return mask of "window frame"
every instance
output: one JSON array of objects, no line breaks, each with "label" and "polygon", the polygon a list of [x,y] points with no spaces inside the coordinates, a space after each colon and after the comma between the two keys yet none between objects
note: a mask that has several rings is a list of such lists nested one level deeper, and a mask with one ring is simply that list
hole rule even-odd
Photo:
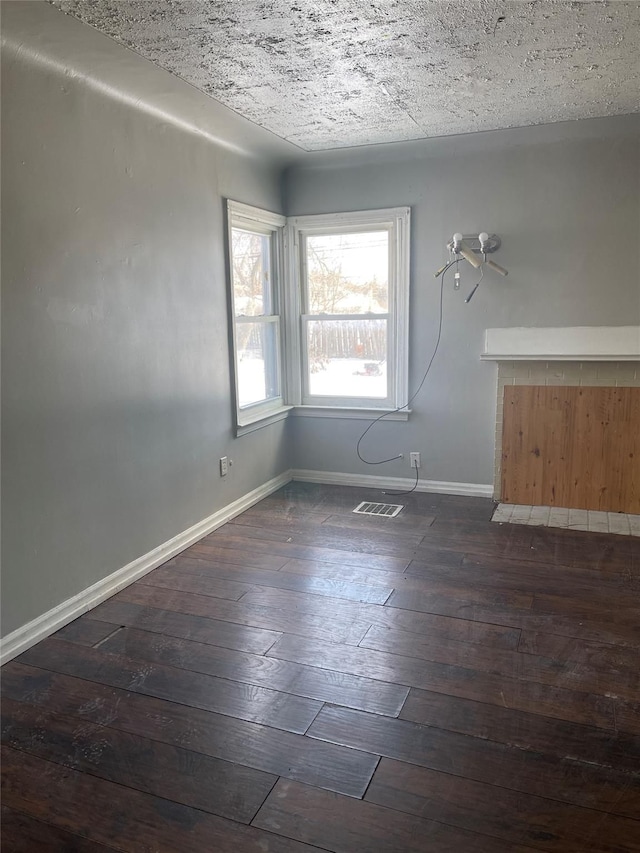
[{"label": "window frame", "polygon": [[[405,418],[408,395],[409,258],[410,207],[397,207],[384,209],[291,217],[287,219],[286,233],[289,250],[287,254],[287,304],[295,306],[295,328],[289,319],[289,337],[294,339],[293,357],[288,360],[296,363],[298,376],[289,375],[290,389],[295,398],[296,414],[314,416],[337,411],[357,417],[369,412],[373,417],[385,411],[404,410]],[[316,317],[323,320],[342,319],[348,315],[311,315],[306,313],[306,285],[305,277],[306,259],[304,249],[307,236],[365,232],[386,229],[389,233],[389,256],[388,311],[380,314],[349,314],[348,318],[379,319],[387,321],[387,364],[388,394],[387,398],[325,396],[311,394],[308,389],[308,354],[306,340],[306,325]]]},{"label": "window frame", "polygon": [[[231,364],[232,402],[237,436],[254,431],[289,416],[372,420],[386,412],[388,420],[408,420],[410,413],[408,406],[410,249],[410,207],[403,207],[289,217],[227,198],[227,266],[229,349]],[[306,357],[303,347],[302,287],[300,237],[304,233],[340,234],[344,229],[357,231],[378,230],[389,229],[389,305],[386,314],[349,315],[373,319],[388,317],[388,372],[390,392],[387,398],[322,397],[303,393],[303,368]],[[239,396],[235,295],[233,276],[233,227],[271,235],[272,282],[273,316],[278,318],[277,364],[280,393],[278,397],[240,407]],[[327,319],[338,319],[343,315],[322,315]],[[243,322],[252,322],[248,316]]]},{"label": "window frame", "polygon": [[[229,299],[230,355],[233,368],[232,373],[236,431],[238,435],[285,417],[292,407],[286,404],[286,379],[284,367],[287,360],[284,348],[284,296],[282,283],[284,274],[283,239],[286,220],[284,216],[249,205],[231,200],[227,200],[228,261]],[[236,315],[233,252],[233,229],[244,230],[270,237],[270,297],[272,304],[270,313],[256,316]],[[241,406],[239,394],[238,343],[237,326],[251,322],[266,325],[274,325],[276,330],[276,364],[271,366],[275,371],[279,394],[274,397]]]}]

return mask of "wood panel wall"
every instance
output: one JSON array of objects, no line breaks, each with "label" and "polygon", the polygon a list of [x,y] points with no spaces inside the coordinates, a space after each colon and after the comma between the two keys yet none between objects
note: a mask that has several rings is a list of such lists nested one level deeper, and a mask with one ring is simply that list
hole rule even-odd
[{"label": "wood panel wall", "polygon": [[617,512],[640,513],[640,388],[616,387],[506,386],[504,390],[504,408],[501,475],[502,484],[501,499],[506,503],[566,507]]}]

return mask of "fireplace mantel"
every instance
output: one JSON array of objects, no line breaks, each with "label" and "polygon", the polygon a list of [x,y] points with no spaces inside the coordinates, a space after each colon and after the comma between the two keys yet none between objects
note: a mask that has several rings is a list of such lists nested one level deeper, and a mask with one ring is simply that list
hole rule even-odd
[{"label": "fireplace mantel", "polygon": [[485,344],[481,359],[492,361],[628,361],[640,361],[640,326],[594,327],[577,327],[536,328],[520,327],[487,329],[485,333]]},{"label": "fireplace mantel", "polygon": [[485,348],[480,358],[497,363],[497,392],[495,446],[494,498],[499,500],[501,495],[502,440],[505,388],[510,385],[555,386],[579,386],[638,387],[640,383],[640,326],[622,326],[618,327],[518,328],[486,329]]}]

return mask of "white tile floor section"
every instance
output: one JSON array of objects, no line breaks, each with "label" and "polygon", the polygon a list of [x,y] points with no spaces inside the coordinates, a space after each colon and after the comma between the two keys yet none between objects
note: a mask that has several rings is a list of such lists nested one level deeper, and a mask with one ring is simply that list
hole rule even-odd
[{"label": "white tile floor section", "polygon": [[610,533],[640,537],[640,515],[540,506],[513,505],[500,503],[494,512],[492,521],[502,523],[511,523],[562,528],[573,530]]}]

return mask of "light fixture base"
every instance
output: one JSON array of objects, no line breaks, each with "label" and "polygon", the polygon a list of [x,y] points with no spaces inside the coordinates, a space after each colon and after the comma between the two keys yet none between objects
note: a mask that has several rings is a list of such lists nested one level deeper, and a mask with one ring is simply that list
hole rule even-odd
[{"label": "light fixture base", "polygon": [[[483,250],[478,235],[465,235],[463,237],[463,241],[469,249],[478,254],[483,254]],[[492,253],[499,249],[501,244],[500,238],[496,235],[492,233],[488,238],[484,246],[484,252],[488,254]],[[451,252],[455,251],[453,239],[447,243],[447,247]]]}]

